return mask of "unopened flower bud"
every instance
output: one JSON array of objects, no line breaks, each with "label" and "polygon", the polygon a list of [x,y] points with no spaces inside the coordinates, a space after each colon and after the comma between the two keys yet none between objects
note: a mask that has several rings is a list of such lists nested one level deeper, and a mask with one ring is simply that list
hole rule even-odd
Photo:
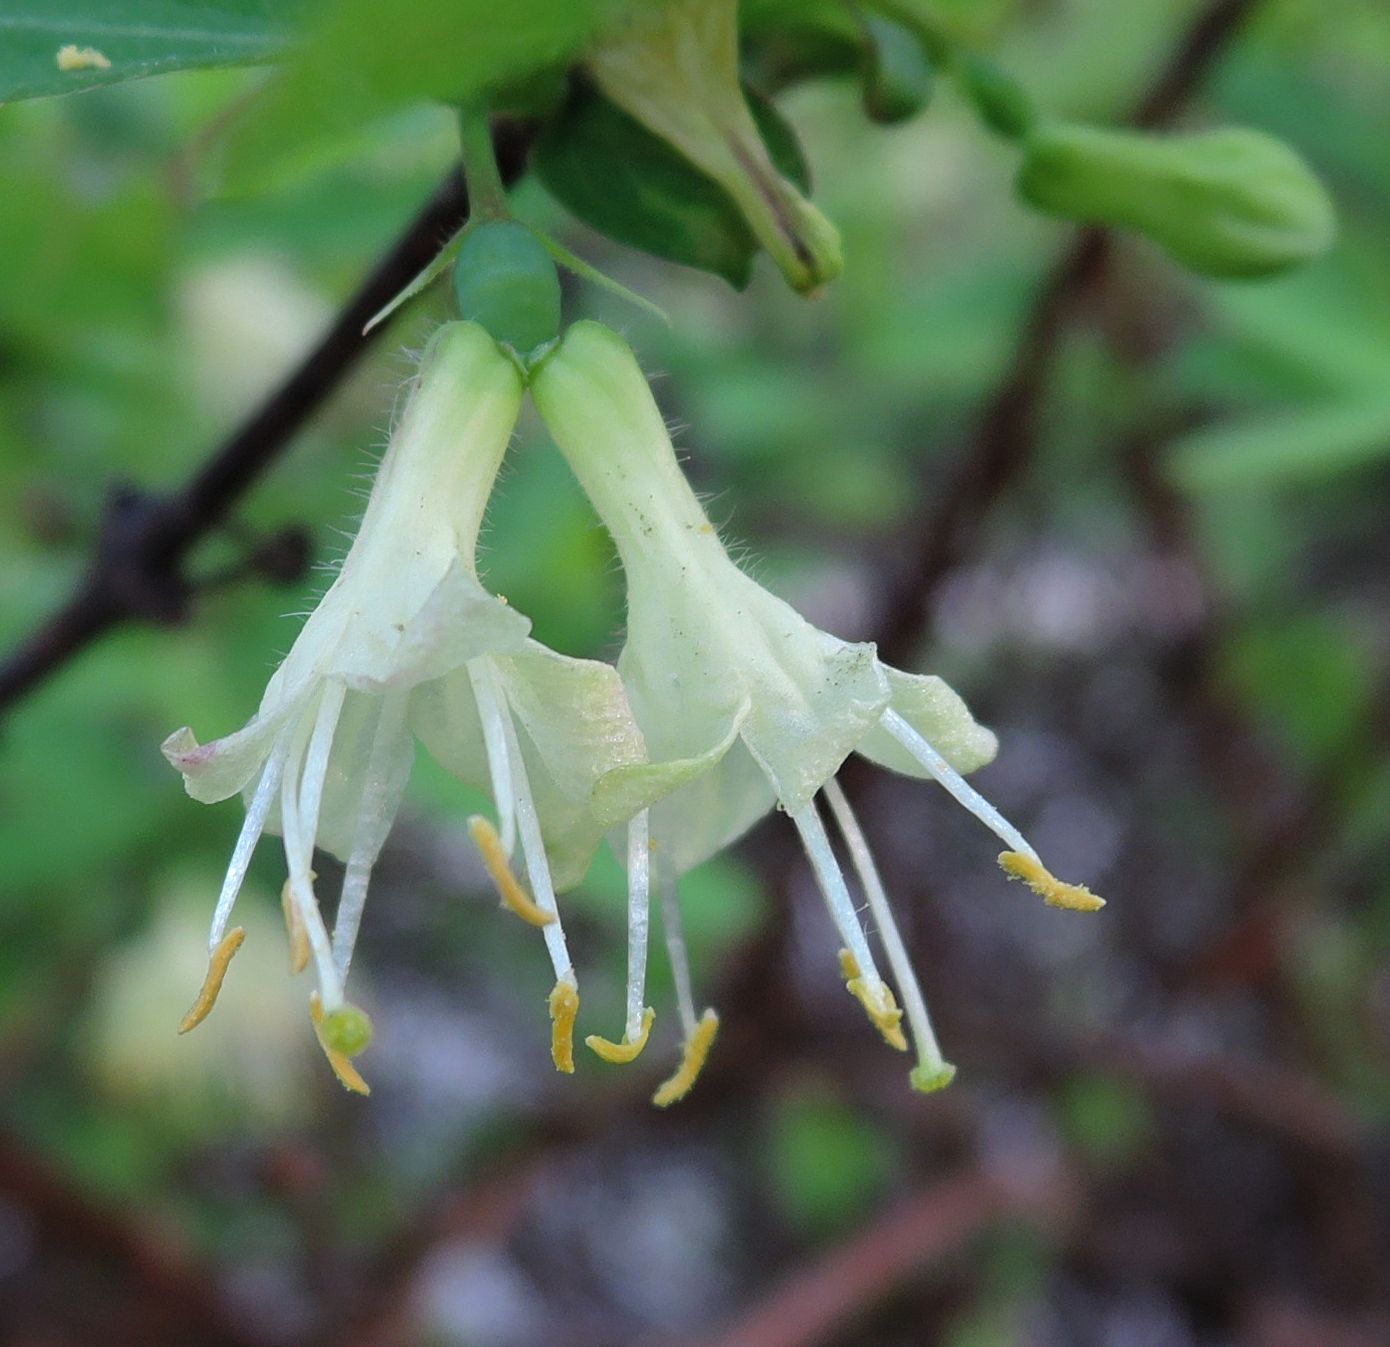
[{"label": "unopened flower bud", "polygon": [[1182,264],[1199,273],[1225,278],[1255,278],[1277,274],[1316,257],[1329,248],[1335,233],[1334,211],[1322,184],[1296,152],[1282,142],[1257,131],[1236,128],[1182,136],[1099,129],[1063,123],[1039,127],[1028,135],[1017,188],[1026,201],[1043,211],[1093,223],[1124,226],[1145,234]]},{"label": "unopened flower bud", "polygon": [[607,97],[668,142],[729,193],[753,233],[797,291],[812,292],[837,277],[843,266],[839,235],[833,224],[776,168],[744,97],[738,74],[737,0],[671,0],[638,9],[627,26],[588,55],[588,66]]}]

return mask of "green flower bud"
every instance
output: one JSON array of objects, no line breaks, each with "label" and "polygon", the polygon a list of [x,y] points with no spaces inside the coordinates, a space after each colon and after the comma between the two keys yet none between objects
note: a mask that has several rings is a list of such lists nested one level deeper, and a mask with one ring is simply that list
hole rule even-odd
[{"label": "green flower bud", "polygon": [[1130,227],[1148,236],[1180,263],[1201,274],[1230,278],[1253,278],[1275,275],[1316,257],[1329,247],[1335,235],[1335,216],[1325,189],[1306,164],[1287,144],[1249,129],[1228,129],[1186,136],[1168,136],[1057,123],[1032,130],[1025,143],[1025,158],[1016,184],[1021,197],[1042,211],[1092,223]]},{"label": "green flower bud", "polygon": [[460,248],[454,270],[454,287],[462,318],[478,322],[496,341],[509,345],[522,357],[558,335],[561,318],[561,289],[556,267],[549,254],[530,230],[515,221],[489,221],[468,233]]},{"label": "green flower bud", "polygon": [[666,141],[729,193],[758,242],[773,258],[793,288],[804,293],[817,290],[840,274],[843,264],[838,231],[776,167],[746,101],[739,81],[737,0],[668,0],[635,9],[627,26],[589,54],[588,66],[607,98]]}]

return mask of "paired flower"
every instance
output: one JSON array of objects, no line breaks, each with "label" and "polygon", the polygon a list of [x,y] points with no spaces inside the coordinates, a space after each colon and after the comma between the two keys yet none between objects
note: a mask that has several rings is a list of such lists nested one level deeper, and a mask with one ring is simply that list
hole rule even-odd
[{"label": "paired flower", "polygon": [[[370,1042],[369,1020],[344,991],[371,871],[401,800],[417,737],[447,770],[492,794],[499,822],[476,817],[468,825],[507,907],[542,930],[553,967],[552,1054],[557,1070],[571,1071],[579,995],[555,894],[580,881],[605,833],[617,839],[628,867],[628,976],[622,1037],[586,1039],[605,1061],[631,1062],[645,1047],[655,1013],[644,1001],[652,890],[658,895],[685,1042],[681,1064],[653,1097],[664,1107],[693,1085],[719,1027],[713,1010],[697,1016],[680,917],[678,878],[741,835],[775,805],[793,819],[843,944],[839,959],[846,984],[892,1047],[907,1050],[904,1015],[918,1051],[912,1084],[931,1091],[952,1079],[864,835],[834,776],[850,753],[940,784],[1007,843],[1000,864],[1055,905],[1090,911],[1102,902],[1087,890],[1055,880],[1023,837],[962,778],[994,756],[995,740],[943,681],[884,666],[871,644],[844,642],[815,628],[734,565],[683,475],[645,379],[624,342],[595,323],[579,323],[531,367],[530,386],[538,410],[615,540],[628,578],[628,634],[617,667],[564,657],[529,639],[529,622],[479,584],[474,557],[479,525],[525,391],[520,365],[476,323],[449,323],[432,341],[379,471],[359,532],[337,576],[269,684],[258,714],[240,731],[203,746],[184,728],[163,746],[195,798],[210,803],[243,791],[248,810],[212,921],[208,980],[180,1029],[193,1028],[209,1011],[243,932],[228,923],[254,849],[264,830],[282,833],[288,872],[283,898],[295,971],[313,961],[318,978],[310,1013],[329,1062],[348,1088],[367,1091],[351,1059]],[[819,807],[823,795],[876,925],[898,995],[881,974]],[[316,845],[346,865],[331,935],[318,905],[311,860]],[[510,867],[519,846],[529,893]]]},{"label": "paired flower", "polygon": [[[195,799],[212,803],[244,791],[247,812],[213,917],[208,980],[180,1029],[192,1029],[210,1010],[243,933],[228,924],[256,844],[265,830],[282,834],[288,873],[283,900],[295,972],[314,961],[318,984],[310,1010],[323,1047],[344,1085],[367,1091],[350,1059],[370,1041],[370,1023],[344,992],[372,869],[401,801],[418,736],[432,754],[466,781],[491,790],[501,826],[476,818],[469,825],[510,907],[542,929],[556,975],[554,1057],[561,1070],[572,1069],[571,1033],[578,992],[555,900],[555,880],[571,885],[582,875],[605,830],[586,813],[586,800],[601,774],[644,756],[617,672],[607,665],[564,657],[528,638],[529,621],[480,586],[473,557],[484,510],[520,407],[524,386],[517,364],[476,324],[454,322],[435,334],[379,470],[358,535],[334,580],[270,682],[257,715],[240,731],[203,745],[185,728],[168,737],[163,750]],[[317,902],[311,858],[317,845],[345,862],[344,877],[331,936]],[[507,859],[518,839],[533,897],[512,876]]]},{"label": "paired flower", "polygon": [[[904,673],[881,663],[872,644],[843,642],[819,630],[741,571],[729,556],[683,474],[652,394],[631,352],[616,334],[592,322],[575,325],[531,374],[532,396],[553,436],[617,544],[628,582],[628,634],[618,665],[652,762],[617,767],[598,782],[593,807],[603,817],[633,816],[637,834],[650,829],[650,861],[635,878],[631,922],[645,930],[649,870],[656,870],[690,1060],[703,1052],[712,1012],[696,1020],[679,928],[675,884],[680,874],[737,838],[775,803],[794,821],[844,946],[840,957],[848,985],[890,1044],[905,1049],[903,1010],[879,972],[815,799],[821,791],[848,849],[901,994],[919,1056],[912,1083],[925,1091],[946,1084],[954,1073],[938,1048],[916,980],[862,832],[833,775],[852,751],[899,772],[934,779],[1007,843],[1000,864],[1055,905],[1090,911],[1101,904],[1089,891],[1054,880],[1025,839],[961,776],[994,757],[995,736],[975,723],[961,699],[939,678]],[[628,1035],[633,1034],[644,972],[638,963],[630,967]]]}]

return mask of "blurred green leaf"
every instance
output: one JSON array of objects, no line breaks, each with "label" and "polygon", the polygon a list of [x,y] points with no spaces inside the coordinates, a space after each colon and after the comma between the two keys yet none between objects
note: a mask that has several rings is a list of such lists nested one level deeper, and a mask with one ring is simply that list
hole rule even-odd
[{"label": "blurred green leaf", "polygon": [[[252,64],[272,58],[285,47],[288,25],[302,6],[302,0],[61,0],[14,0],[0,16],[0,102],[63,93],[183,69]],[[57,53],[69,45],[96,54],[74,69],[60,69]]]},{"label": "blurred green leaf", "polygon": [[1188,436],[1173,446],[1168,466],[1177,483],[1192,491],[1211,491],[1277,482],[1290,483],[1324,478],[1390,457],[1390,394],[1364,400],[1304,409],[1287,409],[1219,423]]},{"label": "blurred green leaf", "polygon": [[1072,1143],[1091,1158],[1099,1161],[1118,1162],[1134,1155],[1146,1140],[1152,1125],[1151,1111],[1142,1093],[1130,1084],[1114,1077],[1090,1073],[1079,1075],[1068,1082],[1058,1100],[1062,1126]]},{"label": "blurred green leaf", "polygon": [[744,0],[740,7],[740,29],[745,65],[762,88],[782,89],[803,79],[832,74],[846,74],[858,71],[864,60],[864,29],[853,9],[837,0]]},{"label": "blurred green leaf", "polygon": [[1225,661],[1225,674],[1244,703],[1269,726],[1272,732],[1311,765],[1342,750],[1365,718],[1375,674],[1372,657],[1349,625],[1328,614],[1283,614],[1275,621],[1251,627],[1232,642]]},{"label": "blurred green leaf", "polygon": [[[582,86],[537,143],[532,164],[545,187],[578,218],[611,238],[654,255],[716,274],[740,290],[748,284],[758,245],[736,204],[728,194],[677,151],[595,90]],[[749,103],[777,167],[802,190],[808,190],[808,169],[794,133],[766,100],[749,91]]]},{"label": "blurred green leaf", "polygon": [[467,101],[485,91],[567,62],[596,32],[622,14],[634,0],[513,0],[502,15],[489,0],[417,0],[404,11],[376,0],[343,0],[318,10],[295,54],[233,131],[224,164],[227,185],[233,189],[251,188],[300,167],[323,147],[380,115],[417,100]]},{"label": "blurred green leaf", "polygon": [[794,1223],[813,1234],[824,1234],[849,1225],[884,1191],[895,1168],[895,1151],[889,1139],[873,1124],[831,1096],[809,1091],[779,1101],[769,1122],[767,1153],[770,1174],[780,1202]]},{"label": "blurred green leaf", "polygon": [[930,100],[934,84],[934,71],[920,38],[910,30],[891,20],[867,14],[864,20],[867,41],[863,96],[865,111],[872,120],[885,124],[892,124],[906,120],[920,113]]},{"label": "blurred green leaf", "polygon": [[1383,390],[1390,363],[1390,276],[1384,272],[1383,245],[1376,244],[1378,267],[1368,258],[1363,265],[1350,264],[1345,245],[1326,263],[1272,283],[1255,286],[1224,284],[1207,287],[1206,300],[1218,326],[1236,341],[1277,358],[1288,367],[1330,389],[1364,392]]}]

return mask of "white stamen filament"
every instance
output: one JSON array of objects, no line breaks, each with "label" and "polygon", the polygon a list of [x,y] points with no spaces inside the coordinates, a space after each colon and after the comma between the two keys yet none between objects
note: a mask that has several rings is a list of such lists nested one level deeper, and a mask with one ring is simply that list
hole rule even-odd
[{"label": "white stamen filament", "polygon": [[697,1030],[697,1020],[694,1005],[691,973],[679,901],[678,881],[675,875],[662,876],[660,886],[662,923],[676,996],[678,1012],[682,1025],[684,1039],[688,1043]]},{"label": "white stamen filament", "polygon": [[[528,776],[510,711],[489,660],[482,658],[469,662],[468,669],[475,691],[482,685],[486,690],[485,696],[478,698],[479,716],[485,722],[493,716],[500,727],[500,740],[507,763],[506,776],[511,782],[512,793],[510,805],[514,813],[527,875],[536,905],[555,918],[541,929],[557,980],[573,977],[573,966],[568,952],[546,854],[538,815],[531,793]],[[500,816],[504,807],[499,800],[498,807]]]},{"label": "white stamen filament", "polygon": [[515,790],[507,744],[506,725],[497,694],[487,670],[481,661],[475,660],[467,665],[481,724],[494,801],[498,813],[499,835],[504,852],[510,857],[514,851],[516,840]]},{"label": "white stamen filament", "polygon": [[634,1042],[641,1037],[644,1017],[645,980],[649,938],[651,865],[648,812],[644,809],[628,823],[628,973],[626,995],[626,1018],[625,1037],[628,1042]]},{"label": "white stamen filament", "polygon": [[346,692],[345,684],[336,680],[326,680],[315,718],[302,717],[289,753],[281,789],[282,829],[291,895],[307,933],[318,974],[323,1010],[328,1013],[343,1005],[342,985],[314,891],[310,873],[314,841],[332,740]]},{"label": "white stamen filament", "polygon": [[346,864],[332,939],[333,953],[340,977],[346,981],[367,895],[371,872],[385,839],[385,811],[389,769],[388,758],[404,724],[408,695],[400,691],[386,693],[382,698],[369,756],[364,785],[353,833],[352,849]]},{"label": "white stamen filament", "polygon": [[263,832],[269,811],[282,779],[292,728],[288,726],[277,736],[247,810],[215,908],[209,936],[209,951],[214,953],[225,935],[228,922],[236,900],[243,885],[254,851]]},{"label": "white stamen filament", "polygon": [[855,870],[878,928],[917,1049],[920,1063],[931,1076],[947,1068],[932,1026],[922,991],[893,914],[886,892],[864,835],[848,801],[835,779],[831,778],[821,787],[849,852]]},{"label": "white stamen filament", "polygon": [[959,803],[982,822],[1012,849],[1040,863],[1037,852],[1003,815],[972,787],[963,778],[930,743],[899,714],[891,709],[884,713],[881,724]]},{"label": "white stamen filament", "polygon": [[857,912],[821,819],[812,801],[801,808],[787,811],[797,828],[831,916],[845,946],[853,957],[866,984],[877,1000],[883,987]]}]

